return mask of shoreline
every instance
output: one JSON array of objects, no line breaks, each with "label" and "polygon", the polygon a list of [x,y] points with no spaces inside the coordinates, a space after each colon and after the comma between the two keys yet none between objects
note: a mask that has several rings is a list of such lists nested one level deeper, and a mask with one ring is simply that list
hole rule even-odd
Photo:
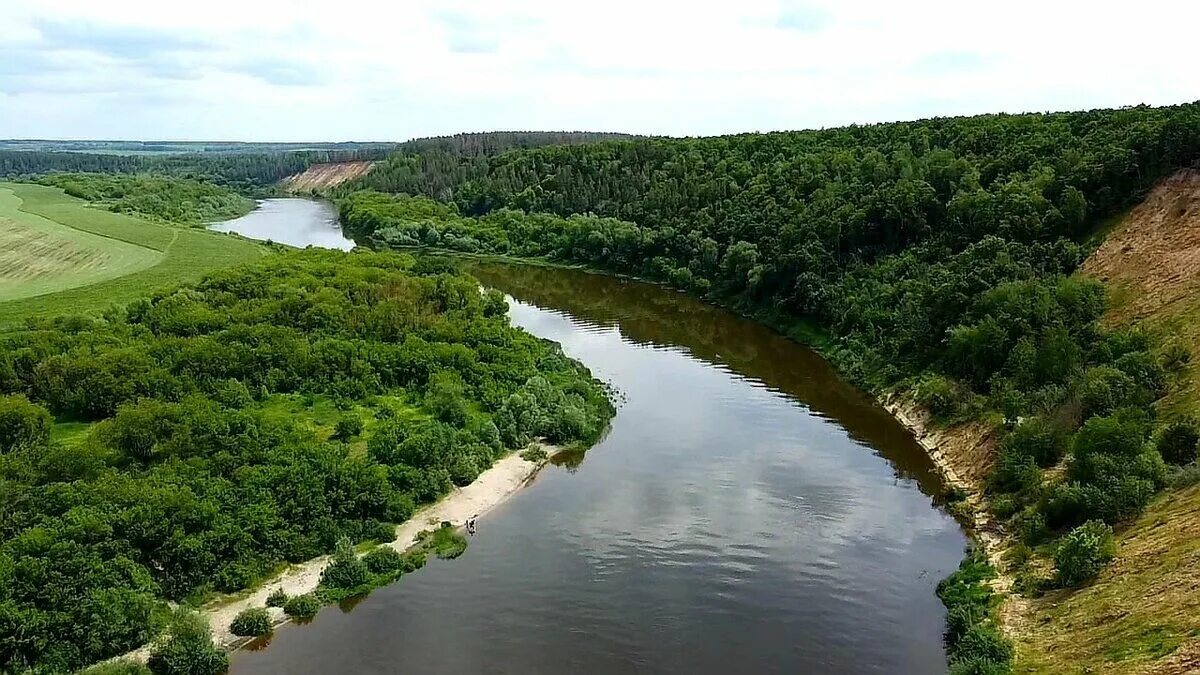
[{"label": "shoreline", "polygon": [[[422,508],[396,527],[396,539],[382,544],[403,553],[414,546],[417,535],[446,520],[461,528],[467,519],[484,515],[510,498],[531,482],[552,457],[564,449],[557,446],[541,444],[548,456],[545,460],[531,462],[523,458],[519,450],[500,458],[468,485],[455,488],[440,500]],[[313,592],[317,589],[322,572],[333,556],[325,555],[289,566],[252,590],[218,598],[202,605],[197,611],[209,622],[214,643],[226,651],[234,651],[255,639],[235,636],[229,630],[231,622],[243,610],[256,607],[265,607],[267,597],[279,588],[290,596]],[[147,662],[153,645],[153,641],[138,649],[117,657],[110,661],[129,660]],[[292,621],[280,608],[267,608],[273,627]]]}]

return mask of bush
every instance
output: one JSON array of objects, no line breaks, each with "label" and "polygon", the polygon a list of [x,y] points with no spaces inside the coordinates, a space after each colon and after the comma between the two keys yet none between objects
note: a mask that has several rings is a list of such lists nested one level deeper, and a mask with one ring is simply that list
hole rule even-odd
[{"label": "bush", "polygon": [[1200,429],[1195,420],[1190,419],[1173,422],[1160,431],[1155,440],[1155,447],[1166,463],[1180,466],[1188,464],[1196,460],[1197,456],[1197,447],[1200,442]]},{"label": "bush", "polygon": [[546,450],[540,445],[534,445],[520,453],[520,457],[526,461],[536,463],[544,461],[548,458]]},{"label": "bush", "polygon": [[214,645],[207,623],[202,616],[190,610],[179,609],[173,614],[166,639],[153,650],[147,664],[151,672],[157,675],[221,675],[229,669],[228,655]]},{"label": "bush", "polygon": [[1010,662],[997,662],[987,659],[969,659],[957,661],[951,664],[948,671],[949,675],[1010,675],[1012,668]]},{"label": "bush", "polygon": [[1115,556],[1116,548],[1111,527],[1099,521],[1089,521],[1073,530],[1064,537],[1054,555],[1056,570],[1056,582],[1063,587],[1076,586],[1094,579],[1100,572]]},{"label": "bush", "polygon": [[44,408],[31,402],[22,395],[0,397],[0,453],[8,452],[18,447],[33,446],[41,446],[46,444],[53,421],[48,411]]},{"label": "bush", "polygon": [[284,607],[288,601],[288,595],[284,592],[282,588],[278,588],[267,597],[266,602],[266,607]]},{"label": "bush", "polygon": [[1068,434],[1066,430],[1042,417],[1033,417],[1021,421],[1012,431],[1001,440],[999,446],[1002,453],[1006,452],[1015,456],[1031,458],[1038,467],[1047,468],[1056,464],[1066,451],[1068,439]]},{"label": "bush", "polygon": [[379,543],[386,543],[394,541],[396,537],[396,526],[391,523],[375,521],[368,524],[364,531],[365,538]]},{"label": "bush", "polygon": [[918,382],[913,391],[914,398],[918,404],[927,409],[936,417],[945,419],[954,417],[960,413],[966,405],[967,393],[962,386],[950,379],[940,375],[932,374],[927,374]]},{"label": "bush", "polygon": [[438,558],[451,559],[459,557],[467,549],[467,539],[461,534],[449,523],[443,523],[440,527],[424,536],[424,546],[433,551]]},{"label": "bush", "polygon": [[371,573],[378,575],[385,575],[404,570],[405,558],[400,552],[389,546],[379,546],[368,552],[363,558],[363,562]]},{"label": "bush", "polygon": [[305,619],[313,617],[318,613],[321,607],[320,601],[312,594],[301,594],[288,599],[283,608],[286,615],[296,619]]},{"label": "bush", "polygon": [[120,660],[111,662],[99,664],[88,668],[80,673],[80,675],[150,675],[151,672],[147,666],[138,662],[123,660]]},{"label": "bush", "polygon": [[1143,393],[1134,379],[1120,370],[1105,365],[1090,368],[1084,373],[1079,389],[1079,396],[1084,416],[1108,415],[1120,407],[1128,405],[1149,404],[1153,398],[1148,392]]},{"label": "bush", "polygon": [[1193,485],[1200,484],[1200,464],[1192,463],[1175,471],[1170,480],[1172,486],[1177,489],[1182,489]]},{"label": "bush", "polygon": [[364,427],[362,420],[358,415],[348,414],[340,417],[336,422],[333,437],[335,440],[346,441],[362,433]]},{"label": "bush", "polygon": [[348,539],[343,538],[339,541],[332,561],[322,572],[320,585],[339,590],[350,590],[359,588],[369,583],[369,571],[363,562],[355,553]]},{"label": "bush", "polygon": [[230,631],[233,635],[243,637],[254,637],[266,634],[271,631],[271,623],[266,608],[247,608],[237,615],[230,625]]},{"label": "bush", "polygon": [[992,663],[997,664],[1010,662],[1013,655],[1013,645],[999,631],[996,627],[988,623],[974,623],[950,648],[951,655],[950,659],[952,663],[961,662]]}]

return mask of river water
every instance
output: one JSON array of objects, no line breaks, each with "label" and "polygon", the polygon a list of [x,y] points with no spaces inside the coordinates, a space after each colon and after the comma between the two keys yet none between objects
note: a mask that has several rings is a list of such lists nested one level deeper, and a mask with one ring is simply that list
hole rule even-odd
[{"label": "river water", "polygon": [[905,430],[868,398],[845,384],[812,352],[755,323],[657,286],[567,270],[481,263],[470,269],[483,283],[510,294],[512,320],[529,331],[557,342],[620,392],[620,409],[606,438],[584,455],[545,468],[528,488],[483,517],[464,557],[431,565],[351,606],[326,608],[309,625],[280,627],[266,648],[233,654],[234,675],[323,673],[943,673],[943,610],[934,593],[937,581],[956,567],[966,541],[959,526],[930,500],[939,487],[931,463]]},{"label": "river water", "polygon": [[272,241],[299,247],[313,246],[346,250],[354,248],[354,242],[344,236],[340,227],[336,210],[327,202],[296,198],[274,198],[260,201],[254,211],[239,218],[211,225],[209,229],[222,232],[236,232],[251,239]]}]

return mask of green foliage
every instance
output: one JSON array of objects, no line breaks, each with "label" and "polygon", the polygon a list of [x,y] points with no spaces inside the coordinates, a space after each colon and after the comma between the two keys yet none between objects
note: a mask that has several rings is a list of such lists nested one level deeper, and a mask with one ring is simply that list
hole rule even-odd
[{"label": "green foliage", "polygon": [[331,562],[321,573],[321,585],[336,590],[352,590],[365,587],[369,583],[370,572],[362,560],[357,556],[349,539],[344,538],[339,541]]},{"label": "green foliage", "polygon": [[1063,587],[1072,587],[1091,581],[1115,557],[1116,547],[1111,527],[1099,521],[1089,521],[1074,529],[1062,539],[1054,554],[1054,560],[1056,568],[1056,582]]},{"label": "green foliage", "polygon": [[549,456],[543,446],[539,445],[534,445],[520,452],[520,457],[527,461],[536,463],[545,461]]},{"label": "green foliage", "polygon": [[1010,673],[1013,654],[1012,644],[1001,634],[996,625],[994,595],[987,581],[995,576],[995,571],[988,563],[985,555],[980,549],[970,550],[957,571],[938,583],[937,594],[947,608],[946,639],[952,672],[975,673]]},{"label": "green foliage", "polygon": [[175,611],[166,638],[152,651],[147,665],[154,675],[221,675],[229,669],[228,655],[213,644],[207,623],[202,616],[190,610],[181,608]]},{"label": "green foliage", "polygon": [[342,441],[347,441],[357,436],[362,433],[364,426],[362,419],[358,415],[352,414],[346,414],[339,418],[336,423],[333,438]]},{"label": "green foliage", "polygon": [[23,395],[13,395],[11,396],[0,396],[0,453],[9,452],[18,448],[43,446],[47,443],[53,420],[45,408],[33,404]]},{"label": "green foliage", "polygon": [[389,575],[399,572],[405,571],[405,556],[390,546],[377,546],[363,556],[363,562],[371,573],[377,575]]},{"label": "green foliage", "polygon": [[151,672],[147,666],[139,662],[126,660],[117,660],[90,667],[80,672],[80,675],[151,675]]},{"label": "green foliage", "polygon": [[444,523],[435,530],[423,532],[421,536],[422,548],[433,552],[438,558],[445,559],[457,558],[465,552],[468,544],[467,540],[451,523]]},{"label": "green foliage", "polygon": [[277,607],[281,608],[285,606],[289,599],[287,593],[281,588],[277,588],[266,598],[266,607]]},{"label": "green foliage", "polygon": [[1197,457],[1197,447],[1200,442],[1200,427],[1194,419],[1174,421],[1159,432],[1155,440],[1155,446],[1163,460],[1170,464],[1182,466],[1195,461]]},{"label": "green foliage", "polygon": [[163,176],[86,173],[49,174],[38,181],[42,184],[61,188],[69,195],[103,205],[115,212],[128,213],[166,222],[196,225],[237,217],[251,211],[254,206],[253,201],[225,187],[189,179]]},{"label": "green foliage", "polygon": [[286,615],[295,619],[308,619],[314,617],[321,610],[321,603],[314,594],[301,594],[288,599],[283,608]]},{"label": "green foliage", "polygon": [[263,635],[271,631],[271,624],[269,616],[265,608],[247,608],[237,615],[230,625],[230,631],[234,636],[253,637]]},{"label": "green foliage", "polygon": [[[505,417],[510,433],[532,434],[565,415],[582,415],[582,424],[554,429],[567,442],[587,443],[614,412],[602,386],[557,347],[511,327],[506,315],[491,312],[475,281],[459,275],[416,275],[407,256],[313,250],[274,256],[255,266],[224,272],[191,287],[167,290],[100,319],[61,318],[0,334],[0,383],[30,398],[0,397],[0,411],[13,411],[22,442],[4,452],[0,464],[0,671],[24,663],[69,670],[136,648],[157,634],[163,601],[201,600],[210,592],[233,592],[251,586],[285,562],[300,562],[334,550],[338,541],[389,540],[419,502],[438,498],[457,481],[466,483],[507,450],[496,424],[512,396],[536,398],[539,416],[526,421]],[[363,417],[373,397],[411,402],[411,406],[366,428],[367,451],[329,441],[300,415],[275,413],[274,400],[338,400]],[[437,373],[451,373],[468,414],[447,422],[426,406]],[[95,423],[81,441],[61,446],[46,439],[47,419],[40,405],[59,417]],[[343,561],[327,571],[326,584],[343,589],[372,581],[361,561]]]}]

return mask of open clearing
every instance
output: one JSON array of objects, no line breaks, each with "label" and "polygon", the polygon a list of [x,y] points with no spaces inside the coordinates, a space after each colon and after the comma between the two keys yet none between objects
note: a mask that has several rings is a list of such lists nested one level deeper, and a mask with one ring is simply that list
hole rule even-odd
[{"label": "open clearing", "polygon": [[20,209],[24,200],[8,187],[0,187],[0,302],[31,297],[96,283],[133,273],[158,264],[163,257],[160,251],[70,227],[50,219]]},{"label": "open clearing", "polygon": [[97,313],[113,305],[123,304],[161,287],[195,280],[211,271],[258,259],[269,250],[261,245],[239,237],[190,228],[164,225],[88,206],[86,202],[66,195],[62,190],[41,185],[0,183],[0,326],[11,326],[30,318],[64,314]]}]

